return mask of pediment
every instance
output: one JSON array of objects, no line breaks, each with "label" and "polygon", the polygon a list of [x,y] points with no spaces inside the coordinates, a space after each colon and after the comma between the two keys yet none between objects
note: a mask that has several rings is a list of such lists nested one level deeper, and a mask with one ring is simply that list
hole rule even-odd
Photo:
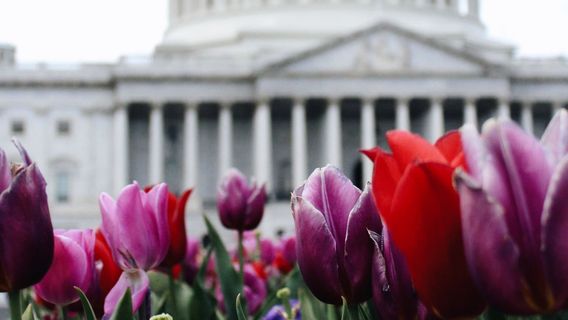
[{"label": "pediment", "polygon": [[269,72],[285,75],[337,75],[354,76],[377,75],[479,75],[484,73],[488,66],[482,59],[411,32],[386,24],[381,24],[365,30],[337,39],[276,64],[269,68]]}]

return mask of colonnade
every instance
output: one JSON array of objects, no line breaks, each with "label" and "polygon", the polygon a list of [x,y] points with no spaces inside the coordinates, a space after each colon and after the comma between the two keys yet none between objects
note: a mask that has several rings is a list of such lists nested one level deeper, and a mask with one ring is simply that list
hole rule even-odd
[{"label": "colonnade", "polygon": [[[218,103],[217,136],[217,146],[200,146],[198,137],[199,133],[199,104],[195,102],[184,103],[183,150],[183,185],[194,186],[198,181],[199,148],[218,147],[218,169],[217,176],[221,177],[233,164],[232,146],[233,142],[233,112],[231,103]],[[266,183],[270,189],[272,180],[272,131],[271,100],[262,99],[255,103],[252,122],[253,172],[257,181]],[[307,98],[294,98],[291,102],[291,129],[290,133],[291,153],[291,172],[293,185],[300,185],[308,174],[308,151],[307,134],[309,125],[306,113]],[[115,109],[113,119],[114,126],[113,131],[114,184],[116,193],[128,182],[129,164],[128,146],[129,142],[128,104],[122,104]],[[164,103],[151,102],[150,106],[149,127],[149,177],[151,184],[164,180]],[[323,119],[325,135],[323,147],[325,162],[341,167],[342,163],[342,135],[347,133],[342,132],[342,119],[341,115],[342,99],[326,99]],[[377,98],[361,98],[359,103],[360,123],[360,148],[369,148],[377,145]],[[439,97],[427,98],[429,105],[425,119],[425,132],[421,132],[426,138],[432,141],[443,135],[446,130],[444,115],[444,104],[447,99]],[[394,102],[394,125],[397,129],[412,130],[411,103],[413,97],[397,97]],[[464,123],[470,123],[478,126],[478,117],[477,98],[464,98],[461,105]],[[526,131],[533,132],[533,110],[534,102],[521,102],[520,123]],[[494,115],[501,117],[509,117],[511,112],[511,102],[506,99],[495,99]],[[363,161],[363,177],[366,181],[371,177],[372,167],[370,161]],[[563,102],[553,102],[553,109],[556,110],[564,106]]]}]

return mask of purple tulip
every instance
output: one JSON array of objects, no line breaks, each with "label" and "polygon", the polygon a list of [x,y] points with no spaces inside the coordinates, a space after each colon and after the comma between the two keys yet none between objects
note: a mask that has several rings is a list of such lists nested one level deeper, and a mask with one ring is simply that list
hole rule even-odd
[{"label": "purple tulip", "polygon": [[242,231],[255,229],[259,224],[262,218],[267,195],[266,190],[264,185],[258,185],[254,182],[250,185],[248,184],[245,176],[236,169],[231,169],[220,185],[217,192],[217,205],[221,222],[226,228],[234,230]]},{"label": "purple tulip", "polygon": [[148,277],[144,271],[157,267],[163,260],[167,253],[170,240],[167,210],[168,190],[167,185],[163,183],[155,186],[147,193],[140,189],[139,184],[135,183],[124,187],[115,202],[107,193],[102,193],[99,200],[102,216],[102,232],[111,249],[114,259],[124,272],[115,286],[109,293],[105,301],[105,314],[110,314],[128,287],[131,287],[134,311],[138,309],[142,303],[148,291]]},{"label": "purple tulip", "polygon": [[87,292],[95,279],[94,250],[95,240],[95,236],[92,230],[88,229],[86,230],[68,230],[70,231],[56,230],[54,233],[55,246],[54,251],[54,258],[50,268],[47,273],[39,283],[34,286],[36,294],[44,300],[54,304],[63,306],[78,301],[79,297],[74,287],[79,287],[83,292]]},{"label": "purple tulip", "polygon": [[457,172],[456,181],[460,196],[465,253],[471,271],[478,286],[492,305],[507,313],[521,314],[547,313],[568,307],[568,238],[565,233],[568,228],[568,113],[563,109],[553,118],[540,142],[510,121],[500,120],[486,123],[481,136],[470,125],[462,128],[462,141],[469,172]]},{"label": "purple tulip", "polygon": [[197,276],[200,265],[199,261],[200,253],[200,241],[196,238],[188,235],[187,239],[186,252],[183,263],[183,274],[185,279],[187,283],[192,284],[196,276]]},{"label": "purple tulip", "polygon": [[406,263],[402,254],[394,245],[385,226],[381,234],[369,230],[369,234],[374,244],[374,253],[372,265],[372,279],[373,301],[377,311],[381,319],[426,319],[426,308],[420,304],[417,298]]},{"label": "purple tulip", "polygon": [[360,303],[371,298],[371,269],[374,247],[367,230],[380,232],[380,222],[369,186],[362,192],[336,168],[329,166],[314,171],[303,185],[294,190],[292,197],[292,208],[296,231],[296,249],[299,268],[308,287],[317,298],[326,303],[341,305],[343,296],[350,305]]},{"label": "purple tulip", "polygon": [[274,245],[270,239],[262,239],[260,242],[260,259],[262,263],[268,266],[271,265],[274,260],[275,256],[275,250]]},{"label": "purple tulip", "polygon": [[[274,305],[269,311],[262,319],[263,320],[287,320],[284,315],[285,313],[285,308],[281,305]],[[290,304],[292,308],[293,312],[295,312],[295,316],[293,320],[301,320],[300,305],[298,300],[294,299],[290,299]]]},{"label": "purple tulip", "polygon": [[46,190],[46,183],[36,164],[31,159],[21,144],[17,140],[13,141],[23,160],[23,164],[18,164],[11,167],[4,152],[0,149],[0,275],[0,291],[14,291],[28,287],[39,282],[47,272],[52,262],[54,247],[54,236],[49,211]]},{"label": "purple tulip", "polygon": [[[244,285],[243,290],[246,301],[247,310],[249,315],[256,313],[261,307],[263,303],[267,296],[267,291],[266,284],[262,278],[260,278],[251,265],[248,264],[244,266]],[[224,298],[219,285],[215,293],[217,299],[218,307],[225,313],[225,307]]]}]

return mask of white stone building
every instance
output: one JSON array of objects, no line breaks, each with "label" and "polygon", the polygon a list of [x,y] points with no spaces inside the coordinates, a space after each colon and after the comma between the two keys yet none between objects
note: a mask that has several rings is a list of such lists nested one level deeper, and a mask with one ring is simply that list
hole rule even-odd
[{"label": "white stone building", "polygon": [[190,205],[195,213],[204,209],[214,213],[213,201],[219,176],[233,166],[267,184],[272,195],[264,228],[290,227],[289,192],[306,178],[313,168],[330,163],[340,167],[358,184],[370,176],[370,164],[362,161],[357,149],[385,144],[384,133],[393,128],[408,129],[422,134],[432,140],[466,122],[480,124],[493,115],[509,116],[539,136],[554,111],[568,104],[568,62],[564,60],[519,60],[514,57],[514,47],[489,39],[479,15],[479,0],[170,0],[170,23],[163,40],[148,59],[125,59],[110,65],[83,65],[61,68],[44,65],[30,67],[16,64],[13,46],[0,45],[0,145],[16,160],[15,148],[9,145],[10,136],[17,136],[29,150],[48,180],[52,213],[58,225],[94,224],[98,217],[97,195],[103,190],[115,195],[126,183],[135,179],[144,184],[167,181],[174,192],[191,185],[197,188]]}]

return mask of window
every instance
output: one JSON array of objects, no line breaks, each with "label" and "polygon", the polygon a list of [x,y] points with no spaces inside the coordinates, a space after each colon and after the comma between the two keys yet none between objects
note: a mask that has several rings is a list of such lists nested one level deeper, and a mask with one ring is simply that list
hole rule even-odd
[{"label": "window", "polygon": [[21,120],[13,120],[11,124],[11,133],[14,135],[23,135],[25,132],[25,125],[23,121]]},{"label": "window", "polygon": [[66,136],[70,134],[71,130],[71,125],[69,121],[65,120],[58,120],[56,126],[57,134],[60,136]]},{"label": "window", "polygon": [[69,196],[70,186],[69,179],[70,181],[69,173],[65,171],[61,171],[56,174],[56,199],[58,203],[65,203],[69,202]]}]

